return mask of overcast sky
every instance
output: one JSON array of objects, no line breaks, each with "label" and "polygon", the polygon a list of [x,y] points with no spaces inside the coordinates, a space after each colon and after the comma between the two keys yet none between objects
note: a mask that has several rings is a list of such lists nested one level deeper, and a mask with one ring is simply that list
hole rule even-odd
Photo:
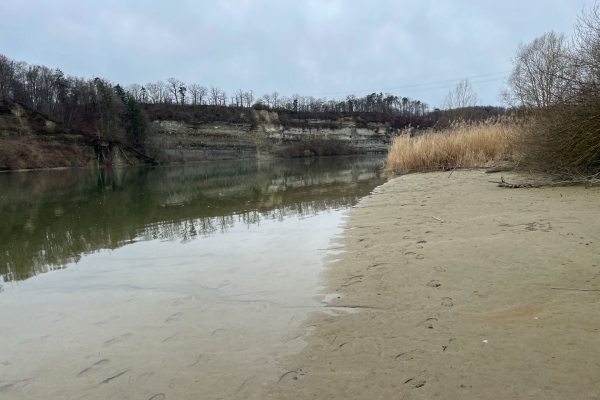
[{"label": "overcast sky", "polygon": [[252,90],[259,95],[275,91],[285,95],[297,94],[340,98],[351,93],[361,96],[373,92],[388,92],[425,101],[433,107],[440,106],[447,92],[462,78],[470,79],[483,104],[500,104],[498,94],[503,78],[511,68],[510,59],[519,41],[528,42],[551,29],[571,35],[573,25],[585,4],[583,0],[513,0],[493,1],[471,0],[388,0],[198,0],[146,1],[138,0],[9,0],[0,2],[0,53],[14,59],[61,69],[67,74],[86,77],[103,77],[120,84],[145,83],[174,77],[189,83],[218,86],[230,93],[237,89]]}]

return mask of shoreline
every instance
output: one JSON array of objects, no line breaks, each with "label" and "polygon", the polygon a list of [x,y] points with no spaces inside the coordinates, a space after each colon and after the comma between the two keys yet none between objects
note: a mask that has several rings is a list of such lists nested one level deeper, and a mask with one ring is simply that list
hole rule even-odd
[{"label": "shoreline", "polygon": [[[600,200],[600,188],[570,187],[504,189],[488,182],[491,176],[479,170],[457,171],[450,177],[444,172],[406,175],[390,180],[361,201],[348,215],[342,236],[332,240],[331,248],[343,247],[343,253],[329,257],[333,262],[323,274],[327,292],[336,294],[328,307],[360,309],[357,313],[328,314],[316,312],[305,321],[305,326],[316,326],[315,332],[306,338],[307,346],[301,353],[286,358],[282,364],[282,379],[259,398],[317,398],[340,399],[389,398],[419,399],[510,398],[597,398],[600,394],[600,318],[597,314],[597,304],[600,298],[600,236],[596,224]],[[589,289],[593,291],[552,289]]]},{"label": "shoreline", "polygon": [[289,158],[281,157],[239,158],[235,159],[209,160],[197,160],[185,162],[169,162],[154,164],[140,164],[116,166],[111,166],[101,165],[97,166],[93,165],[82,166],[64,167],[37,168],[11,169],[4,170],[0,168],[0,174],[5,173],[12,173],[17,172],[21,173],[26,172],[52,171],[67,170],[86,170],[139,168],[170,166],[177,166],[201,164],[230,162],[243,161],[253,161],[260,162],[286,160],[297,160],[314,159],[331,158],[354,157],[361,157],[387,154],[382,152],[367,152],[363,154],[355,154],[324,156],[297,157]]}]

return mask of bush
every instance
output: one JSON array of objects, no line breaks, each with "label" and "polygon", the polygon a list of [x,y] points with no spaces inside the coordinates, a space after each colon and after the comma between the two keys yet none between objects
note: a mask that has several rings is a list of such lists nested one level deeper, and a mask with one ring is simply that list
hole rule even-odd
[{"label": "bush", "polygon": [[523,156],[521,163],[522,167],[563,177],[584,174],[592,174],[600,171],[600,99],[594,95],[588,94],[578,96],[576,103],[556,105],[547,109],[533,111],[527,118],[527,122],[522,124],[519,145],[519,151]]}]

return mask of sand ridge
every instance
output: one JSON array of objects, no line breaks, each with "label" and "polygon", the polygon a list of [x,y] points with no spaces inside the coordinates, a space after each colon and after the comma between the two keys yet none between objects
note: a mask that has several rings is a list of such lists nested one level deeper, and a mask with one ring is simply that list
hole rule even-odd
[{"label": "sand ridge", "polygon": [[[600,188],[571,187],[523,189],[503,189],[490,182],[500,177],[478,170],[447,173],[410,174],[391,180],[362,201],[348,216],[344,235],[331,244],[344,250],[323,276],[328,292],[337,294],[329,306],[361,309],[359,313],[314,313],[304,324],[317,327],[302,353],[285,358],[280,381],[262,394],[244,394],[254,398],[347,399],[443,399],[600,398],[600,318],[597,313],[600,290],[600,234],[597,213],[600,208]],[[560,290],[555,287],[592,290]],[[504,173],[504,179],[518,178]]]}]

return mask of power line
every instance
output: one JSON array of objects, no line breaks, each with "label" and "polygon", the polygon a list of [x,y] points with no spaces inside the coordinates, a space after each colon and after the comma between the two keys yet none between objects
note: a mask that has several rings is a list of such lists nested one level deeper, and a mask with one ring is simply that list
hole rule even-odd
[{"label": "power line", "polygon": [[[325,96],[330,95],[354,93],[375,92],[380,92],[392,90],[399,90],[414,89],[434,85],[453,83],[459,81],[463,79],[474,79],[491,76],[503,74],[510,72],[509,70],[491,73],[478,75],[463,78],[465,77],[432,82],[414,84],[391,87],[376,90],[370,89],[356,90],[352,90],[336,92],[321,93],[313,94],[316,96]],[[500,80],[504,78],[502,77],[496,80]],[[446,87],[446,85],[442,87]]]},{"label": "power line", "polygon": [[[449,88],[453,87],[450,85],[443,85],[439,86],[426,88],[418,89],[413,93],[417,93],[425,91],[436,90],[448,88]],[[472,84],[478,84],[482,83],[495,82],[501,81],[505,78],[503,77],[499,77],[499,78],[488,79],[484,80],[476,81],[469,82]]]},{"label": "power line", "polygon": [[478,70],[485,69],[490,69],[490,67],[495,67],[499,65],[504,65],[507,63],[497,63],[481,65],[477,65],[464,68],[454,69],[437,72],[422,75],[407,77],[406,76],[399,78],[389,79],[378,81],[378,83],[395,82],[400,81],[413,80],[423,78],[429,78],[445,74],[449,74],[455,72],[459,72],[457,71],[463,72],[476,69]]}]

